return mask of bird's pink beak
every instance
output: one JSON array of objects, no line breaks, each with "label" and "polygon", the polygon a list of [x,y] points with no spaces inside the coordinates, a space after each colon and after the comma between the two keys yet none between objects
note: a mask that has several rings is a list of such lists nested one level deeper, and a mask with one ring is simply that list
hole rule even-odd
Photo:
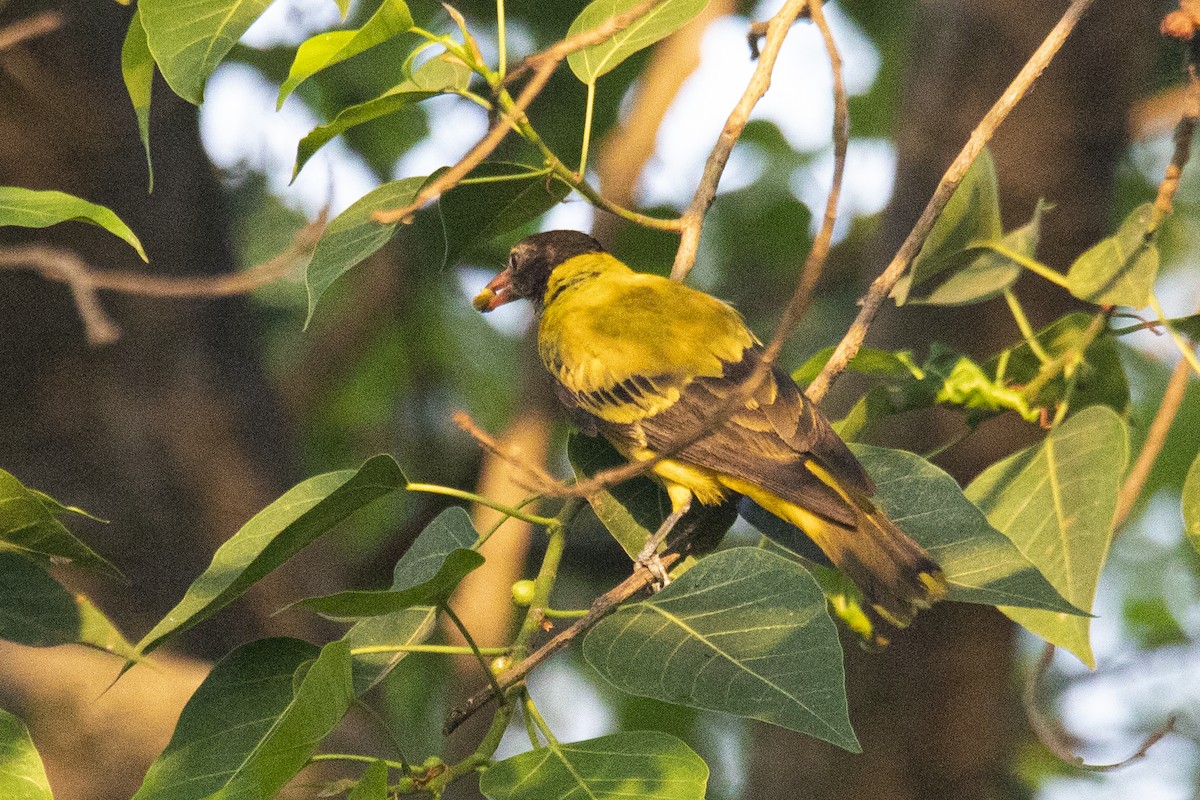
[{"label": "bird's pink beak", "polygon": [[511,292],[511,272],[506,269],[493,278],[481,292],[473,299],[472,304],[475,309],[483,313],[489,312],[502,305],[517,299]]}]

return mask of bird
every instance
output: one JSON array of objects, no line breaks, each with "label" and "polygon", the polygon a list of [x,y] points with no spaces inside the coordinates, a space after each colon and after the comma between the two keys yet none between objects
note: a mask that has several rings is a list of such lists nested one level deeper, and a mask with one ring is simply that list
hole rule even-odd
[{"label": "bird", "polygon": [[586,233],[556,229],[526,237],[512,248],[506,266],[473,300],[474,308],[486,313],[514,300],[529,299],[537,317],[537,351],[571,420],[587,435],[602,435],[630,462],[659,459],[650,469],[667,491],[673,510],[662,531],[689,509],[693,501],[708,507],[740,494],[802,530],[861,591],[868,609],[899,629],[908,626],[916,614],[947,595],[944,571],[922,547],[902,531],[873,500],[876,485],[821,412],[780,369],[761,369],[764,347],[735,308],[713,296],[664,277],[634,271]]}]

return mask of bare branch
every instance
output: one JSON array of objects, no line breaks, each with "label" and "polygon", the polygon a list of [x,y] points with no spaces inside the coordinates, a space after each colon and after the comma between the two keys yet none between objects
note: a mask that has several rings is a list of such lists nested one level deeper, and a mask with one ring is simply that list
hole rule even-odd
[{"label": "bare branch", "polygon": [[37,14],[15,22],[0,29],[0,53],[23,42],[55,31],[62,27],[64,18],[61,12],[54,10]]},{"label": "bare branch", "polygon": [[1047,643],[1037,664],[1027,679],[1023,695],[1023,703],[1029,723],[1039,741],[1059,759],[1079,769],[1092,772],[1111,772],[1122,768],[1144,758],[1151,747],[1176,728],[1177,716],[1171,715],[1164,724],[1150,734],[1133,754],[1119,762],[1099,765],[1086,763],[1083,758],[1075,754],[1063,731],[1047,719],[1038,708],[1037,699],[1038,687],[1048,670],[1053,658],[1055,646]]},{"label": "bare branch", "polygon": [[269,260],[244,271],[223,275],[195,277],[175,277],[123,270],[96,270],[73,251],[59,247],[40,244],[16,245],[0,249],[0,269],[33,269],[49,280],[65,283],[71,291],[89,343],[94,346],[109,344],[119,339],[120,330],[103,309],[95,293],[102,290],[144,296],[182,298],[213,298],[244,294],[276,281],[301,264],[310,256],[325,227],[327,211],[323,211],[318,219],[298,231],[288,249]]},{"label": "bare branch", "polygon": [[766,35],[755,70],[742,96],[730,114],[718,139],[706,162],[701,180],[690,204],[682,218],[681,241],[672,267],[671,278],[682,281],[692,268],[698,247],[704,216],[714,199],[721,176],[734,146],[742,134],[754,107],[770,86],[772,72],[783,42],[796,19],[808,4],[808,0],[786,0],[782,8],[766,24]]},{"label": "bare branch", "polygon": [[872,322],[896,283],[919,251],[935,222],[971,165],[1006,117],[1029,90],[1057,53],[1093,0],[1073,0],[1061,18],[1003,93],[972,132],[967,142],[946,172],[918,221],[886,269],[874,280],[862,302],[862,309],[821,373],[805,391],[815,403],[823,399],[833,381],[843,370],[861,346]]}]

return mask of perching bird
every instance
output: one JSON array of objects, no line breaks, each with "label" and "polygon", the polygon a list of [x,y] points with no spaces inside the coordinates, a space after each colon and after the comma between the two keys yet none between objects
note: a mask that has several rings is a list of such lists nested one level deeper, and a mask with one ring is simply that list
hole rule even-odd
[{"label": "perching bird", "polygon": [[[762,345],[730,304],[666,278],[634,272],[585,233],[563,230],[531,235],[512,248],[507,267],[473,301],[483,313],[516,299],[531,299],[539,318],[537,350],[556,383],[556,392],[584,433],[604,436],[630,461],[648,460],[704,427],[735,391],[746,391],[762,356]],[[921,608],[945,596],[946,584],[940,567],[872,502],[874,483],[824,417],[785,374],[773,367],[713,431],[656,464],[652,470],[666,487],[677,515],[695,500],[704,505],[716,504],[732,493],[742,494],[804,531],[861,590],[869,606],[885,620],[903,628]]]}]

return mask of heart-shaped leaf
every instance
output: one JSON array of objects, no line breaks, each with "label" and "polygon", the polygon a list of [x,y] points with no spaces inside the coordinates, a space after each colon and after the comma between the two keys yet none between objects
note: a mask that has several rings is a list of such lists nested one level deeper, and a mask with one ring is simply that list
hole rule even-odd
[{"label": "heart-shaped leaf", "polygon": [[1147,203],[1137,208],[1127,216],[1115,234],[1102,240],[1084,253],[1072,264],[1067,276],[1069,291],[1076,297],[1102,306],[1119,305],[1141,308],[1149,304],[1150,294],[1158,273],[1160,258],[1153,236],[1158,219],[1153,204]]},{"label": "heart-shaped leaf", "polygon": [[[709,0],[665,0],[652,7],[626,27],[605,41],[577,51],[568,56],[568,64],[576,76],[586,84],[594,83],[598,78],[615,68],[630,56],[673,33],[699,14],[707,4]],[[597,28],[615,16],[631,10],[644,0],[593,0],[575,19],[569,29],[568,37]]]}]

